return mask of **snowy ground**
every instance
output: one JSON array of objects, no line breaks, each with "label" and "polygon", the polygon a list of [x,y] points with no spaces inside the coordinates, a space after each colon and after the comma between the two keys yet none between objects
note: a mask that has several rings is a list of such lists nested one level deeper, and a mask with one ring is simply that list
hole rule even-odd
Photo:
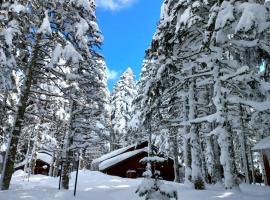
[{"label": "snowy ground", "polygon": [[[11,187],[9,191],[0,191],[0,200],[50,200],[54,199],[61,200],[71,200],[76,199],[83,200],[141,200],[135,193],[137,186],[141,180],[139,179],[125,179],[112,176],[108,176],[98,172],[84,171],[80,171],[79,175],[77,195],[76,198],[73,197],[73,191],[74,173],[72,176],[70,191],[57,191],[58,183],[58,179],[40,175],[35,175],[31,176],[29,182],[24,177],[23,172],[16,172],[13,177]],[[225,190],[220,186],[208,186],[206,190],[200,191],[194,190],[190,185],[186,185],[170,183],[171,184],[178,188],[179,200],[213,200],[217,199],[232,200],[270,200],[270,187],[253,186],[245,185],[241,185],[239,189],[229,190]]]}]

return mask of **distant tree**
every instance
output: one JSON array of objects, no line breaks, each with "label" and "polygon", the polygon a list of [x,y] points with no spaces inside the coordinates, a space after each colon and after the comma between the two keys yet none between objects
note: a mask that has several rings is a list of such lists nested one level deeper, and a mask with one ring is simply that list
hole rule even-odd
[{"label": "distant tree", "polygon": [[111,96],[110,104],[111,106],[111,121],[112,125],[111,136],[111,150],[113,150],[125,145],[129,137],[128,132],[128,122],[130,121],[132,112],[133,112],[133,107],[132,103],[134,98],[135,98],[136,92],[136,88],[135,84],[134,75],[130,67],[123,74],[120,79],[116,84],[113,89]]}]

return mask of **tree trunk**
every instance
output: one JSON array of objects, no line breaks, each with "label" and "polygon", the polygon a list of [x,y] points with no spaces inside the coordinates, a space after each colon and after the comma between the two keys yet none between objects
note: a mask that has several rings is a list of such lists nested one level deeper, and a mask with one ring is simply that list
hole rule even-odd
[{"label": "tree trunk", "polygon": [[[185,173],[185,181],[189,180],[190,182],[191,180],[191,151],[190,140],[188,136],[188,126],[186,125],[184,125],[183,130],[183,134],[182,132],[183,137],[184,147],[184,155]],[[188,121],[188,116],[187,105],[188,99],[186,96],[184,99],[183,106],[184,122]]]},{"label": "tree trunk", "polygon": [[255,172],[253,158],[251,147],[249,146],[248,150],[248,154],[250,159],[251,168],[252,176],[252,183],[255,184],[256,183],[255,178]]},{"label": "tree trunk", "polygon": [[52,176],[53,176],[53,171],[55,160],[55,151],[53,151],[52,160],[52,162],[50,164],[49,174],[47,175]]},{"label": "tree trunk", "polygon": [[200,147],[200,152],[202,152],[201,154],[201,166],[202,176],[204,177],[204,181],[205,179],[209,184],[208,178],[208,174],[206,162],[206,157],[204,153],[203,152],[205,152],[205,148],[204,143],[201,139],[200,143],[201,145],[200,144],[201,149]]},{"label": "tree trunk", "polygon": [[1,179],[1,189],[4,190],[8,190],[10,185],[12,174],[14,170],[14,163],[17,151],[17,147],[19,140],[19,139],[23,125],[24,118],[31,87],[33,82],[34,70],[38,61],[38,55],[39,47],[38,47],[41,36],[42,35],[38,34],[36,39],[36,43],[33,49],[33,53],[28,66],[26,73],[25,82],[22,88],[21,93],[21,97],[18,105],[17,112],[15,118],[13,127],[11,132],[7,150],[3,169]]},{"label": "tree trunk", "polygon": [[174,174],[175,176],[174,181],[180,183],[180,177],[179,164],[178,155],[179,157],[178,141],[178,130],[171,130],[172,136],[171,134],[172,138],[173,147],[174,163]]},{"label": "tree trunk", "polygon": [[[192,172],[192,181],[194,182],[202,179],[201,164],[200,146],[199,139],[199,133],[198,128],[196,124],[192,123],[190,127],[190,131],[189,131],[191,143],[191,152],[192,162],[191,166]],[[189,87],[189,120],[191,120],[195,119],[196,115],[196,111],[195,92],[195,84],[194,80],[190,82]]]},{"label": "tree trunk", "polygon": [[206,144],[205,155],[207,174],[206,174],[209,185],[210,183],[211,185],[214,173],[214,164],[215,162],[213,148],[212,141],[212,137],[210,136],[206,137]]},{"label": "tree trunk", "polygon": [[213,151],[214,155],[213,170],[213,180],[215,183],[220,182],[222,182],[222,175],[220,159],[220,150],[218,142],[218,140],[217,136],[213,136]]},{"label": "tree trunk", "polygon": [[243,165],[244,169],[245,179],[246,183],[250,183],[249,173],[248,160],[247,156],[246,139],[246,130],[244,122],[244,110],[240,104],[239,106],[240,124],[241,129],[239,137],[241,146],[241,153],[243,161]]},{"label": "tree trunk", "polygon": [[60,158],[59,152],[58,154],[57,152],[55,160],[53,164],[53,172],[52,176],[55,177],[57,177],[59,174]]},{"label": "tree trunk", "polygon": [[72,153],[70,149],[70,147],[72,143],[72,128],[73,114],[72,114],[75,109],[75,103],[72,99],[70,105],[70,112],[69,125],[69,129],[66,133],[64,140],[64,145],[63,154],[62,158],[64,159],[63,165],[62,178],[62,188],[68,190],[69,188],[69,180],[71,168],[71,163]]}]

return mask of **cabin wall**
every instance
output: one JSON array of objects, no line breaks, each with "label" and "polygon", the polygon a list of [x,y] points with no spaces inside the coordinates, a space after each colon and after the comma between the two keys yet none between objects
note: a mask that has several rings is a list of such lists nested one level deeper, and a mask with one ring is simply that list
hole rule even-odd
[{"label": "cabin wall", "polygon": [[40,160],[37,160],[36,163],[34,170],[34,174],[38,174],[47,175],[48,177],[49,173],[50,165]]},{"label": "cabin wall", "polygon": [[264,150],[263,153],[263,158],[265,173],[266,177],[266,181],[267,185],[270,185],[270,149],[266,149],[268,150]]}]

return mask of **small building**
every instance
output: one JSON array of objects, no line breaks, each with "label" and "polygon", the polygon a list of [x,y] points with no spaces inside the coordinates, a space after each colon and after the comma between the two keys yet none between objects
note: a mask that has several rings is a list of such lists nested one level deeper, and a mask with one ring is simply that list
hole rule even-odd
[{"label": "small building", "polygon": [[264,167],[265,182],[266,185],[270,185],[270,136],[267,137],[259,141],[252,149],[254,151],[260,152],[261,153]]},{"label": "small building", "polygon": [[[141,164],[140,160],[148,156],[148,141],[141,143],[132,145],[116,150],[104,155],[92,161],[92,169],[97,170],[110,175],[119,176],[125,178],[133,178],[142,177],[144,170],[145,172],[146,164]],[[166,161],[162,163],[157,163],[155,166],[156,170],[160,170],[160,176],[165,180],[170,181],[174,181],[174,161],[170,158],[166,158]],[[157,152],[157,148],[153,146],[153,150]],[[161,155],[157,156],[165,157]]]},{"label": "small building", "polygon": [[[53,158],[49,151],[40,151],[37,153],[37,157],[34,169],[33,170],[34,174],[50,175],[49,174],[50,166],[53,160]],[[25,159],[23,162],[16,164],[15,163],[14,169],[17,170],[23,170],[27,162]],[[27,161],[30,162],[30,161],[31,160]]]}]

